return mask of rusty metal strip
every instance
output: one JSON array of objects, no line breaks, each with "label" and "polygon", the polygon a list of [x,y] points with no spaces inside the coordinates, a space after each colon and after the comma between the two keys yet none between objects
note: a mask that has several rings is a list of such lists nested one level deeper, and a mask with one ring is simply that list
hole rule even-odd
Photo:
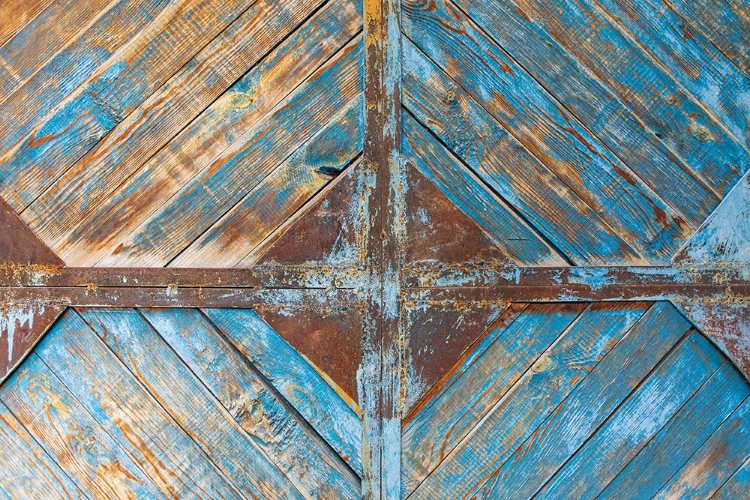
[{"label": "rusty metal strip", "polygon": [[0,263],[27,264],[32,264],[48,266],[64,266],[63,262],[52,250],[47,247],[5,201],[0,198]]}]

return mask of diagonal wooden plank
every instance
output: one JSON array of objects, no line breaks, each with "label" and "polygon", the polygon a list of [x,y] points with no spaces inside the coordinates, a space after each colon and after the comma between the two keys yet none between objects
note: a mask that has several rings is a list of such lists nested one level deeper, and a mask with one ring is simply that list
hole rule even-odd
[{"label": "diagonal wooden plank", "polygon": [[[623,338],[566,399],[495,472],[487,489],[499,497],[532,497],[595,431],[649,373],[690,328],[690,324],[667,302],[652,305]],[[623,313],[633,318],[649,304],[632,303],[623,305]]]},{"label": "diagonal wooden plank", "polygon": [[690,459],[682,468],[654,497],[655,499],[676,498],[709,498],[719,489],[732,473],[740,467],[750,455],[750,398],[744,401]]},{"label": "diagonal wooden plank", "polygon": [[615,412],[538,493],[538,498],[556,498],[560,497],[592,498],[599,494],[609,483],[668,421],[721,365],[723,356],[702,336],[694,330],[656,369]]},{"label": "diagonal wooden plank", "polygon": [[329,444],[334,450],[348,462],[358,475],[362,475],[362,420],[333,389],[303,358],[282,339],[252,310],[214,309],[203,310],[209,318],[229,339],[242,354],[253,363],[268,380],[274,386]]},{"label": "diagonal wooden plank", "polygon": [[166,497],[181,497],[192,495],[201,498],[242,498],[232,485],[232,478],[224,477],[211,462],[209,458],[191,438],[147,392],[81,318],[78,314],[69,309],[34,353],[45,362],[81,405],[134,460]]},{"label": "diagonal wooden plank", "polygon": [[564,265],[568,262],[555,250],[545,243],[543,239],[523,221],[501,200],[467,169],[415,119],[405,112],[403,118],[403,155],[414,164],[417,169],[447,195],[449,199],[465,213],[479,224],[513,260],[518,265]]},{"label": "diagonal wooden plank", "polygon": [[11,38],[27,24],[33,20],[37,15],[45,10],[54,0],[8,0],[0,3],[0,46],[7,42]]},{"label": "diagonal wooden plank", "polygon": [[628,464],[597,498],[610,499],[641,497],[652,497],[680,468],[703,443],[750,393],[750,388],[742,376],[731,364],[725,363],[652,439]]},{"label": "diagonal wooden plank", "polygon": [[229,146],[242,138],[244,134],[325,61],[347,43],[360,27],[361,17],[355,2],[340,0],[331,3],[259,62],[244,76],[127,180],[98,205],[90,206],[86,214],[53,245],[70,265],[90,266],[112,251],[123,238],[137,227],[141,220],[165,201],[206,165]]},{"label": "diagonal wooden plank", "polygon": [[145,162],[215,100],[319,7],[320,2],[281,2],[261,0],[248,9],[196,55],[160,88],[140,105],[82,158],[59,178],[22,213],[24,220],[46,241],[57,241],[86,214],[97,207],[101,200],[139,169]]},{"label": "diagonal wooden plank", "polygon": [[[641,255],[653,255],[641,244],[641,254],[625,242],[642,237],[645,228],[641,225],[624,230],[617,231],[542,163],[492,117],[481,105],[462,90],[409,41],[405,39],[403,49],[404,105],[485,182],[571,260],[578,265],[629,263],[648,263]],[[660,252],[662,256],[673,253],[667,247]],[[648,241],[652,241],[654,231],[650,231]],[[632,214],[626,214],[628,220],[633,220]],[[506,94],[506,100],[512,99]]]},{"label": "diagonal wooden plank", "polygon": [[269,459],[254,441],[184,364],[150,325],[137,311],[129,309],[88,309],[79,311],[83,318],[148,390],[160,404],[201,447],[221,472],[233,481],[233,485],[243,496],[266,498],[304,498],[297,489]]},{"label": "diagonal wooden plank", "polygon": [[124,45],[82,85],[61,102],[51,105],[47,115],[39,122],[17,124],[7,132],[0,126],[0,142],[5,153],[0,159],[0,192],[9,204],[18,210],[27,206],[57,178],[128,116],[146,99],[165,83],[199,51],[237,18],[254,0],[228,0],[220,3],[195,0],[184,0],[165,9],[132,43]]},{"label": "diagonal wooden plank", "polygon": [[17,88],[24,83],[46,63],[82,33],[86,32],[100,17],[117,4],[119,0],[92,0],[88,1],[62,0],[51,4],[48,8],[41,12],[13,37],[0,47],[0,57],[6,64],[7,75],[0,74],[0,102],[4,101]]},{"label": "diagonal wooden plank", "polygon": [[359,94],[362,80],[361,43],[359,37],[344,48],[325,66],[318,71],[286,101],[279,104],[277,110],[245,133],[243,137],[201,170],[152,213],[139,209],[146,219],[108,255],[96,263],[101,266],[164,266],[207,229],[305,141],[324,126],[326,119],[338,111]]},{"label": "diagonal wooden plank", "polygon": [[744,499],[748,498],[748,492],[750,492],[750,456],[744,463],[711,498],[713,500],[731,500]]},{"label": "diagonal wooden plank", "polygon": [[747,147],[750,142],[750,125],[747,120],[750,109],[750,105],[745,97],[750,90],[750,76],[741,71],[705,37],[699,31],[691,29],[687,20],[678,15],[668,7],[668,0],[651,0],[645,1],[625,0],[589,0],[589,4],[596,1],[615,24],[621,23],[639,43],[642,49],[651,53],[696,99],[701,105],[709,109],[733,135],[735,140]]},{"label": "diagonal wooden plank", "polygon": [[3,465],[0,469],[0,486],[9,498],[40,498],[60,500],[75,498],[87,498],[60,467],[33,438],[21,423],[8,409],[4,404],[0,403],[0,438],[3,444],[0,448],[0,461]]},{"label": "diagonal wooden plank", "polygon": [[[403,432],[402,481],[402,495],[409,496],[427,478],[432,477],[433,471],[465,439],[467,435],[521,377],[535,361],[566,329],[584,309],[584,305],[572,304],[553,304],[549,305],[530,305],[515,321],[504,329],[502,324],[484,338],[470,356],[462,361],[463,368],[454,369],[455,374],[446,385],[446,389],[437,395],[409,424]],[[496,366],[504,366],[505,370],[497,371]]]},{"label": "diagonal wooden plank", "polygon": [[608,87],[643,121],[647,129],[661,135],[661,140],[703,178],[714,191],[721,196],[725,195],[741,175],[750,168],[750,155],[745,147],[737,143],[720,123],[700,106],[670,75],[605,17],[599,9],[582,6],[578,0],[566,0],[551,4],[545,1],[529,0],[518,11],[531,18]]},{"label": "diagonal wooden plank", "polygon": [[3,385],[0,398],[19,419],[23,425],[57,463],[63,464],[70,477],[82,491],[93,498],[114,498],[126,500],[136,497],[154,498],[159,496],[159,490],[138,467],[127,452],[119,446],[80,404],[39,357],[32,353],[25,363],[23,368]]},{"label": "diagonal wooden plank", "polygon": [[[485,488],[484,483],[494,477],[499,467],[520,444],[524,442],[547,417],[581,382],[626,334],[641,315],[645,304],[623,314],[621,304],[592,304],[553,341],[500,400],[493,404],[484,418],[477,422],[466,440],[460,442],[414,492],[414,498],[432,498],[437,492],[450,490],[458,496],[476,496]],[[468,466],[473,472],[467,477],[463,472]]]},{"label": "diagonal wooden plank", "polygon": [[298,421],[261,376],[251,369],[242,355],[227,342],[205,316],[196,310],[159,309],[142,311],[143,315],[225,407],[272,460],[307,498],[360,498],[359,479],[314,431],[307,429],[305,423]]},{"label": "diagonal wooden plank", "polygon": [[613,154],[622,160],[634,175],[622,173],[634,182],[639,178],[694,228],[701,224],[719,200],[719,196],[711,190],[697,173],[683,163],[652,131],[645,129],[643,123],[617,98],[613,92],[589,73],[547,34],[514,7],[500,1],[491,3],[472,0],[461,0],[458,5],[470,13],[473,19],[526,70],[589,130],[596,134]]},{"label": "diagonal wooden plank", "polygon": [[[446,2],[437,2],[433,7],[408,5],[404,31],[444,70],[450,74],[450,79],[432,64],[410,42],[405,42],[405,83],[411,83],[411,94],[404,92],[416,110],[424,107],[424,114],[434,111],[430,116],[446,141],[467,163],[480,162],[478,172],[500,189],[504,187],[508,197],[518,190],[520,200],[535,195],[539,184],[549,187],[552,193],[540,194],[542,208],[558,198],[562,213],[572,210],[565,203],[599,226],[605,221],[645,256],[657,262],[665,262],[678,240],[688,235],[688,224],[664,202],[509,56],[459,11]],[[464,88],[473,98],[463,98],[459,86]],[[574,223],[582,216],[563,217]],[[529,171],[527,179],[518,172]],[[604,231],[613,231],[604,224]],[[457,97],[448,101],[446,95]],[[488,112],[498,121],[488,118]]]},{"label": "diagonal wooden plank", "polygon": [[335,172],[344,171],[362,150],[362,114],[363,100],[361,94],[350,102],[311,138],[306,141],[288,158],[259,183],[232,208],[168,264],[173,267],[196,267],[208,262],[213,267],[235,267],[257,248],[276,229],[332,179],[327,173],[329,168]]}]

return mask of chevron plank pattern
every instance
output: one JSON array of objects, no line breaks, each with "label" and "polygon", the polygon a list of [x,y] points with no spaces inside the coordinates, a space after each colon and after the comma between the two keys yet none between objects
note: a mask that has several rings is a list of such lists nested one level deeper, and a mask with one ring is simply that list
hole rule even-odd
[{"label": "chevron plank pattern", "polygon": [[[668,264],[681,245],[695,232],[750,167],[750,131],[748,127],[750,79],[742,68],[748,57],[737,54],[737,47],[747,46],[748,19],[738,2],[690,2],[613,0],[513,1],[497,0],[406,0],[402,1],[403,154],[504,248],[515,264],[529,266],[561,265]],[[727,25],[717,26],[718,13],[727,18]]]},{"label": "chevron plank pattern", "polygon": [[234,0],[227,2],[188,0],[127,0],[110,2],[57,2],[32,20],[0,47],[3,72],[0,77],[0,195],[44,242],[70,266],[180,266],[231,267],[251,260],[257,248],[333,179],[359,158],[362,148],[362,82],[361,5],[349,0],[314,1]]},{"label": "chevron plank pattern", "polygon": [[203,498],[359,498],[361,423],[357,408],[349,406],[314,368],[251,310],[195,310],[73,309],[67,310],[22,366],[0,389],[0,432],[3,436],[0,492],[11,497],[62,498],[72,497],[149,498],[196,496]]},{"label": "chevron plank pattern", "polygon": [[747,463],[750,457],[750,385],[722,354],[668,303],[518,304],[512,318],[501,318],[490,328],[403,421],[403,495],[410,498],[709,498],[721,488],[729,491],[747,484]]}]

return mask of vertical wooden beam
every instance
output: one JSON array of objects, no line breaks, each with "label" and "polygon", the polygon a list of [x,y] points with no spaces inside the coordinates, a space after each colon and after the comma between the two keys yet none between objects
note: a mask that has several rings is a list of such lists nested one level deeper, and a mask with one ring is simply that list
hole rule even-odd
[{"label": "vertical wooden beam", "polygon": [[400,390],[399,303],[400,242],[403,232],[403,196],[404,188],[400,154],[400,0],[364,0],[365,65],[365,97],[366,103],[364,149],[365,167],[376,179],[370,195],[370,224],[367,265],[369,279],[365,287],[367,295],[367,308],[363,344],[363,361],[359,381],[364,420],[363,459],[364,464],[363,499],[400,498],[400,443],[401,429],[398,403]]}]

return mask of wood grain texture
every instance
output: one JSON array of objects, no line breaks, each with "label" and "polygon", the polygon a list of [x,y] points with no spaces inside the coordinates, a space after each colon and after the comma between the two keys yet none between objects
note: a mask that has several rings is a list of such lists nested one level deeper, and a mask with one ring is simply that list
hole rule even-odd
[{"label": "wood grain texture", "polygon": [[630,181],[639,178],[694,228],[702,222],[721,198],[703,180],[660,140],[656,134],[663,135],[663,131],[646,129],[643,124],[615,93],[590,73],[566,50],[521,10],[506,2],[489,3],[472,0],[462,0],[457,4],[465,11],[470,11],[472,18],[526,70],[589,130],[593,131],[608,149],[628,166],[634,175],[624,174]]},{"label": "wood grain texture", "polygon": [[512,211],[510,207],[493,193],[452,154],[441,144],[415,119],[410,115],[404,113],[402,150],[404,156],[409,159],[422,174],[441,189],[455,205],[475,221],[486,231],[517,265],[564,265],[568,262],[555,250],[548,246],[540,236]]},{"label": "wood grain texture", "polygon": [[139,383],[75,311],[68,309],[35,352],[56,374],[76,399],[118,443],[133,459],[165,496],[175,498],[190,496],[201,498],[242,498],[232,485],[232,479],[225,477],[213,464],[210,458]]},{"label": "wood grain texture", "polygon": [[[632,234],[643,232],[643,227],[638,227],[626,233],[616,231],[559,178],[544,165],[512,135],[518,127],[506,129],[490,116],[480,104],[461,90],[456,83],[435,66],[413,45],[404,41],[404,105],[485,182],[571,260],[578,265],[601,263],[647,263],[624,239]],[[529,112],[517,111],[513,116],[533,116]],[[544,146],[549,150],[557,150],[553,147]],[[558,129],[547,125],[548,130]],[[537,125],[526,128],[541,128]]]},{"label": "wood grain texture", "polygon": [[231,477],[235,488],[244,496],[267,498],[304,498],[301,494],[279,469],[274,465],[251,437],[176,355],[159,335],[137,311],[128,309],[87,309],[79,311],[83,318],[174,419],[203,449],[212,459],[217,468],[227,477]]},{"label": "wood grain texture", "polygon": [[3,387],[0,398],[53,459],[64,467],[65,471],[80,489],[93,497],[129,499],[133,496],[151,498],[160,496],[159,490],[136,464],[128,453],[120,447],[81,405],[39,357],[32,353],[26,361],[22,370],[13,375]]},{"label": "wood grain texture", "polygon": [[55,499],[86,498],[83,493],[53,459],[44,450],[5,405],[0,402],[0,438],[4,444],[0,448],[0,460],[2,464],[0,468],[0,486],[5,494],[5,498],[40,498]]},{"label": "wood grain texture", "polygon": [[722,500],[739,499],[744,500],[750,497],[750,457],[739,468],[711,498],[714,500]]},{"label": "wood grain texture", "polygon": [[254,312],[250,310],[206,309],[205,313],[244,356],[249,359],[279,392],[328,443],[336,452],[346,460],[357,474],[362,474],[361,450],[362,442],[361,419],[319,374]]},{"label": "wood grain texture", "polygon": [[7,203],[0,198],[0,262],[4,264],[13,264],[24,265],[33,264],[45,266],[63,266],[63,262],[19,217]]},{"label": "wood grain texture", "polygon": [[315,432],[308,429],[306,423],[290,412],[285,401],[277,399],[277,394],[216,329],[198,310],[142,310],[145,317],[244,429],[305,496],[313,498],[356,498],[360,496],[358,478]]},{"label": "wood grain texture", "polygon": [[5,43],[17,33],[38,14],[44,11],[52,2],[52,0],[11,0],[0,3],[0,45]]},{"label": "wood grain texture", "polygon": [[561,495],[582,498],[593,498],[602,490],[672,417],[719,367],[723,361],[720,353],[702,336],[693,332],[668,356],[646,380],[601,427],[552,478],[538,493],[538,498],[555,498]]},{"label": "wood grain texture", "polygon": [[[555,409],[524,443],[519,446],[497,470],[487,483],[486,491],[500,496],[517,497],[531,497],[573,454],[588,439],[675,344],[690,326],[673,307],[665,304],[654,304],[643,314],[649,303],[620,304],[620,323],[633,326],[612,350],[576,388],[560,406]],[[618,307],[609,313],[613,317],[617,317]]]}]

